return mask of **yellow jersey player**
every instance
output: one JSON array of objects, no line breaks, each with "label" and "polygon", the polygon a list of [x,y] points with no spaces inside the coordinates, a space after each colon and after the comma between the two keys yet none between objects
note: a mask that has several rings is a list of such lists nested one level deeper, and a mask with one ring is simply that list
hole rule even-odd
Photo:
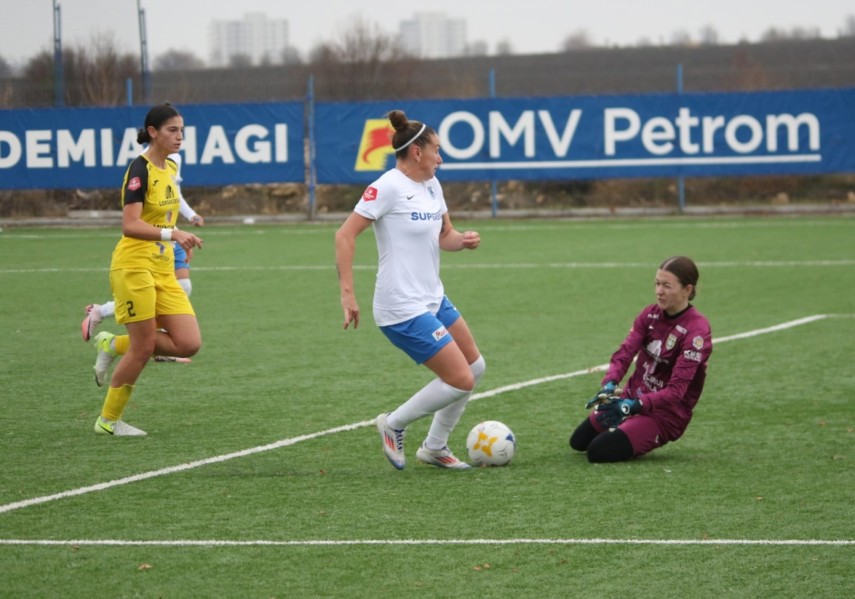
[{"label": "yellow jersey player", "polygon": [[129,165],[123,181],[122,198],[122,235],[113,252],[110,270],[110,283],[116,306],[116,321],[127,328],[127,335],[117,336],[104,331],[95,336],[97,355],[94,368],[96,384],[103,385],[109,368],[116,356],[121,356],[112,376],[102,409],[94,427],[96,433],[123,436],[146,435],[143,431],[122,421],[121,416],[131,396],[137,379],[152,355],[187,357],[195,355],[201,346],[201,335],[194,311],[187,295],[175,279],[173,241],[186,250],[202,246],[202,240],[194,234],[174,228],[180,203],[177,178],[178,166],[168,155],[180,151],[184,127],[183,118],[171,104],[161,104],[152,108],[146,116],[144,128],[139,131],[137,141],[149,147]]}]

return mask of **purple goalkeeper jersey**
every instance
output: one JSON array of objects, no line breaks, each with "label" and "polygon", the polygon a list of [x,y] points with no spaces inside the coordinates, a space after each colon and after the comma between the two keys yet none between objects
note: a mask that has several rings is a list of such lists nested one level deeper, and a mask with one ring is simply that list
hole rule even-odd
[{"label": "purple goalkeeper jersey", "polygon": [[636,369],[624,386],[623,397],[644,399],[641,413],[656,418],[667,441],[677,440],[683,433],[691,420],[693,410],[703,390],[708,359],[712,351],[711,332],[708,320],[691,305],[677,317],[668,317],[658,305],[654,304],[647,307],[637,316],[627,337],[611,358],[608,372],[602,381],[621,381],[627,372],[633,359],[637,355]]}]

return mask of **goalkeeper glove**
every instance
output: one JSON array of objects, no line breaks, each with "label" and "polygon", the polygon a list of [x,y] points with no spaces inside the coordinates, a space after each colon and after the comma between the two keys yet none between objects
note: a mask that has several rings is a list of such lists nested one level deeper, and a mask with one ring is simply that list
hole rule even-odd
[{"label": "goalkeeper glove", "polygon": [[589,409],[598,404],[607,403],[613,398],[613,396],[619,393],[617,386],[617,382],[609,379],[602,387],[586,404],[585,408]]},{"label": "goalkeeper glove", "polygon": [[609,428],[615,427],[625,420],[628,416],[640,413],[642,406],[641,400],[635,399],[620,399],[607,403],[602,403],[598,405],[596,409],[597,415],[597,420],[600,424]]}]

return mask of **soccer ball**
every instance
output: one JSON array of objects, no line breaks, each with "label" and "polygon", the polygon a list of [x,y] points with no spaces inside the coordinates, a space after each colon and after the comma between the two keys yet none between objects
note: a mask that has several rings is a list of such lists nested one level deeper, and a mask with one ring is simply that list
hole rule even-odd
[{"label": "soccer ball", "polygon": [[467,448],[470,459],[474,464],[482,466],[505,466],[514,458],[516,444],[515,436],[509,427],[499,421],[484,421],[473,427],[467,437]]}]

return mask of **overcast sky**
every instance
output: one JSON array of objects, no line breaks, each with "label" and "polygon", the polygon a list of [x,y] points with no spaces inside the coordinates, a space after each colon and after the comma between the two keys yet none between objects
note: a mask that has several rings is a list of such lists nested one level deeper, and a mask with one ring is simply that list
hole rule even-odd
[{"label": "overcast sky", "polygon": [[[189,50],[205,61],[209,60],[208,27],[212,20],[239,20],[246,12],[261,12],[273,19],[287,19],[291,43],[304,58],[315,44],[334,40],[356,16],[386,34],[397,34],[400,21],[413,18],[416,12],[441,12],[450,18],[466,20],[468,42],[485,41],[491,54],[499,41],[508,41],[516,54],[557,52],[568,35],[584,29],[594,45],[635,45],[644,38],[655,44],[669,42],[675,32],[684,31],[697,40],[700,30],[709,25],[719,33],[719,44],[758,40],[771,27],[789,31],[797,27],[818,30],[823,37],[835,38],[843,29],[849,16],[855,15],[855,4],[849,0],[813,0],[798,2],[783,0],[603,0],[584,2],[561,0],[437,0],[416,4],[374,0],[139,0],[146,13],[150,61],[170,50]],[[90,43],[96,36],[111,35],[121,49],[135,53],[139,50],[138,0],[57,0],[61,7],[64,46]],[[53,0],[0,0],[0,56],[17,66],[41,50],[52,48],[53,24]]]}]

